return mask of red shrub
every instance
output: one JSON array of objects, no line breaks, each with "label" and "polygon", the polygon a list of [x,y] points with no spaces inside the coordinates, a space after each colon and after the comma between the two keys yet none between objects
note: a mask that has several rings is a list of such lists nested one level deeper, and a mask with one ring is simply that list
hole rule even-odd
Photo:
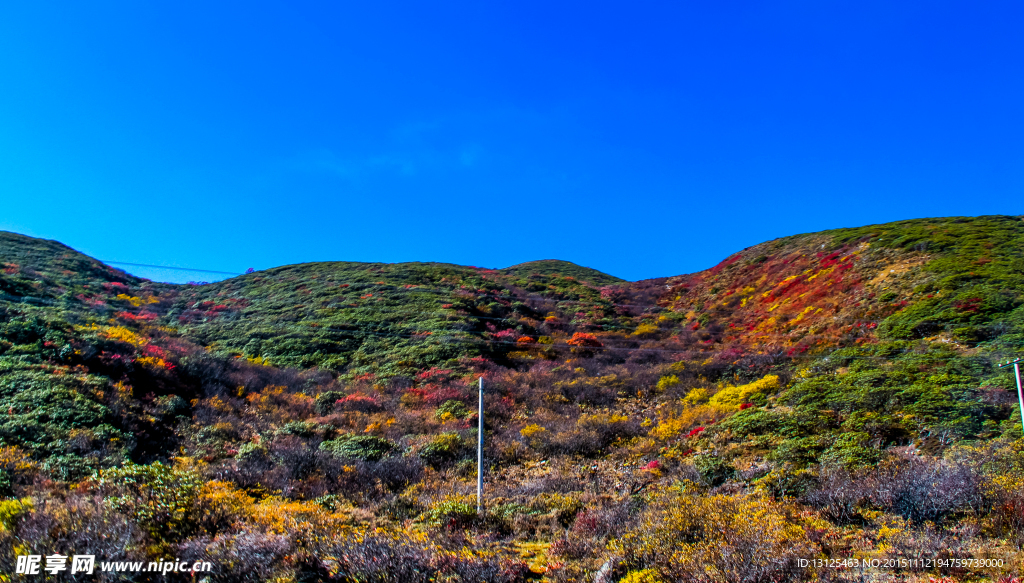
[{"label": "red shrub", "polygon": [[602,347],[603,345],[599,342],[594,334],[587,333],[575,332],[571,339],[567,341],[567,344],[574,346],[585,347]]}]

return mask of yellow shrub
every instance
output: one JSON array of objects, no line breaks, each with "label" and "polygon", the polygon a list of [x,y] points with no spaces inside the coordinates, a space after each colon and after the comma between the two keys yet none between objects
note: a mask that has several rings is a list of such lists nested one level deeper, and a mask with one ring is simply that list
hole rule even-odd
[{"label": "yellow shrub", "polygon": [[620,580],[620,583],[663,583],[663,580],[656,570],[652,569],[644,569],[637,571],[630,571],[624,578]]},{"label": "yellow shrub", "polygon": [[164,360],[157,357],[150,356],[140,357],[141,358],[136,359],[136,362],[143,365],[151,368],[162,369],[166,368],[167,364]]},{"label": "yellow shrub", "polygon": [[0,532],[10,532],[21,517],[33,510],[32,500],[29,498],[11,499],[0,501]]},{"label": "yellow shrub", "polygon": [[719,421],[727,416],[731,409],[726,407],[711,405],[703,405],[701,406],[683,408],[674,412],[666,412],[658,424],[649,432],[650,436],[663,440],[669,440],[687,432],[698,425],[706,425]]},{"label": "yellow shrub", "polygon": [[698,405],[707,402],[709,398],[709,394],[707,390],[703,388],[696,388],[692,390],[684,397],[683,402],[688,405]]},{"label": "yellow shrub", "polygon": [[249,362],[262,366],[271,366],[270,360],[259,355],[257,355],[252,357],[248,357],[246,360]]},{"label": "yellow shrub", "polygon": [[199,509],[200,520],[207,528],[214,529],[222,528],[229,525],[236,520],[242,520],[251,515],[254,499],[244,492],[237,489],[229,482],[215,480],[204,485],[197,499],[197,505]]},{"label": "yellow shrub", "polygon": [[762,394],[780,388],[781,384],[777,375],[768,375],[761,379],[747,384],[736,386],[726,387],[720,390],[710,399],[709,404],[737,408],[755,395]]},{"label": "yellow shrub", "polygon": [[29,454],[22,449],[16,446],[5,446],[0,448],[0,467],[10,471],[18,472],[34,470],[38,468],[38,463],[32,460]]},{"label": "yellow shrub", "polygon": [[144,301],[142,298],[130,296],[126,294],[119,294],[115,297],[120,300],[125,300],[129,302],[133,307],[140,307]]},{"label": "yellow shrub", "polygon": [[531,424],[526,426],[520,430],[520,434],[525,438],[530,438],[546,431],[545,427],[535,424]]},{"label": "yellow shrub", "polygon": [[612,547],[623,556],[628,564],[650,566],[663,578],[671,580],[750,581],[774,580],[786,574],[790,562],[798,558],[818,557],[819,549],[809,541],[795,509],[763,496],[746,494],[703,496],[687,494],[675,489],[656,494],[635,528],[611,543]]},{"label": "yellow shrub", "polygon": [[146,344],[147,340],[127,328],[115,326],[116,327],[107,327],[104,331],[105,335],[110,339],[122,341],[135,346],[141,346]]},{"label": "yellow shrub", "polygon": [[627,416],[615,413],[597,413],[592,415],[584,414],[577,419],[577,426],[584,429],[589,428],[596,429],[605,427],[610,425],[621,424],[629,421]]},{"label": "yellow shrub", "polygon": [[680,383],[678,376],[674,375],[669,375],[661,377],[656,386],[659,391],[664,391]]},{"label": "yellow shrub", "polygon": [[659,328],[656,324],[650,323],[640,323],[632,334],[632,335],[636,336],[640,336],[650,334],[657,332]]}]

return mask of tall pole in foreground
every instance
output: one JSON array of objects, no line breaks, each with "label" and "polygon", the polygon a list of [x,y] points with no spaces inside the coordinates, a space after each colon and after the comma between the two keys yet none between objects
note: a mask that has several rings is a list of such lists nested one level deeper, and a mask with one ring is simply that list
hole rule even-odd
[{"label": "tall pole in foreground", "polygon": [[1019,364],[1022,359],[1018,358],[1010,362],[998,366],[1000,369],[1013,363],[1018,393],[1018,397],[1022,423],[1022,430],[1024,430],[1024,391],[1022,388],[1019,368]]},{"label": "tall pole in foreground", "polygon": [[482,376],[479,380],[478,440],[478,460],[477,483],[477,515],[483,515],[483,500],[482,496],[483,482],[483,453],[484,431],[484,396],[483,392],[484,384]]}]

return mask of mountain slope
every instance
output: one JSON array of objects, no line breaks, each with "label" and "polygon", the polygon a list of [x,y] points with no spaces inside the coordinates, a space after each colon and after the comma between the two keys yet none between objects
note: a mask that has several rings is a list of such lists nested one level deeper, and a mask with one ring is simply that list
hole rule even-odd
[{"label": "mountain slope", "polygon": [[1020,317],[1014,310],[1021,304],[1024,281],[1024,224],[1019,217],[983,217],[918,220],[790,237],[761,244],[735,254],[706,272],[668,279],[670,287],[659,302],[690,325],[704,330],[704,338],[723,343],[735,342],[764,349],[784,349],[792,355],[823,347],[852,346],[880,338],[909,339],[941,335],[944,340],[972,344],[992,340]]},{"label": "mountain slope", "polygon": [[[222,580],[360,580],[585,581],[608,563],[615,578],[696,581],[745,552],[768,581],[800,581],[812,576],[795,565],[798,557],[886,557],[933,551],[938,558],[1002,557],[1007,569],[1021,568],[1019,548],[1024,542],[1024,446],[1011,373],[995,364],[1024,352],[1024,223],[1019,216],[919,220],[793,236],[751,247],[700,273],[628,283],[566,262],[542,261],[496,270],[432,263],[393,264],[330,262],[285,266],[204,285],[164,285],[130,277],[57,243],[0,232],[0,412],[0,496],[0,566],[11,567],[16,553],[72,552],[147,561],[167,556],[215,562]],[[478,379],[484,379],[487,512],[478,517],[473,500]],[[914,566],[895,570],[900,576],[953,575],[990,581],[1007,570]]]}]

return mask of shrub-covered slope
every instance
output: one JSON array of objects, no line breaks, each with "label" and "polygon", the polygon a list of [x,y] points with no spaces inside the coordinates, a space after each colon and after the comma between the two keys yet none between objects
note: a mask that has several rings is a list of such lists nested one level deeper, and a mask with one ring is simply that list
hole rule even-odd
[{"label": "shrub-covered slope", "polygon": [[167,323],[204,345],[285,366],[318,367],[340,372],[398,374],[412,374],[432,366],[448,366],[460,357],[486,355],[501,359],[525,336],[534,339],[566,326],[583,330],[630,327],[631,319],[620,317],[598,288],[577,281],[574,277],[525,272],[511,276],[492,270],[433,263],[373,264],[336,262],[289,266],[267,270],[214,284],[180,289],[173,309],[164,316]]},{"label": "shrub-covered slope", "polygon": [[669,279],[670,289],[661,303],[693,325],[706,329],[705,340],[787,350],[788,354],[801,354],[816,347],[851,346],[881,338],[909,340],[935,336],[971,346],[996,339],[1019,317],[1016,312],[1024,285],[1024,223],[1017,216],[918,220],[790,237],[758,245],[735,254],[708,271]]},{"label": "shrub-covered slope", "polygon": [[[57,243],[0,232],[0,413],[0,567],[9,568],[17,554],[94,553],[110,560],[207,559],[217,565],[213,580],[396,581],[590,581],[601,570],[608,581],[747,581],[856,580],[857,573],[799,567],[798,558],[891,557],[984,558],[995,563],[904,564],[886,575],[994,580],[1019,568],[1024,535],[1024,447],[1011,374],[994,364],[1022,353],[1024,223],[1019,216],[917,220],[789,237],[751,247],[700,273],[630,283],[564,262],[542,261],[496,270],[441,264],[316,263],[281,267],[205,285],[161,285],[125,275]],[[485,379],[487,511],[474,511],[477,379]]]},{"label": "shrub-covered slope", "polygon": [[623,282],[624,280],[590,268],[580,266],[570,262],[558,260],[538,260],[524,263],[502,269],[499,271],[511,275],[528,276],[533,274],[550,275],[559,275],[565,277],[572,277],[586,284],[599,286]]}]

